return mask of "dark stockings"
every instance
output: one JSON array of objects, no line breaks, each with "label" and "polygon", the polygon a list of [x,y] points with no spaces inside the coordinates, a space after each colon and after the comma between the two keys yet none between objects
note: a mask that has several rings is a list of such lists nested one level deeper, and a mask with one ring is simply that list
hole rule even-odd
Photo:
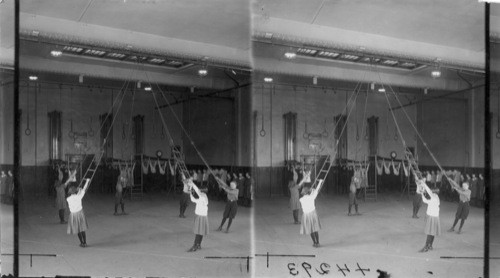
[{"label": "dark stockings", "polygon": [[64,217],[65,210],[64,209],[60,209],[59,212],[60,223],[61,222],[65,222]]},{"label": "dark stockings", "polygon": [[223,225],[224,225],[227,218],[225,217],[223,217],[222,221],[219,227],[219,230],[222,229]]},{"label": "dark stockings", "polygon": [[185,212],[187,208],[187,205],[183,204],[180,206],[180,215],[183,216],[184,216]]},{"label": "dark stockings", "polygon": [[300,221],[298,220],[299,214],[299,210],[293,210],[293,216],[295,223],[297,223]]},{"label": "dark stockings", "polygon": [[[222,221],[218,229],[219,231],[222,230],[223,226],[225,223],[226,219],[227,219],[229,218],[224,217],[223,217]],[[227,231],[228,231],[232,223],[233,219],[231,218],[230,217],[228,223],[226,230]]]},{"label": "dark stockings", "polygon": [[466,219],[461,219],[461,224],[460,222],[459,230],[461,230],[464,224],[465,220]]},{"label": "dark stockings", "polygon": [[[356,214],[358,214],[358,204],[354,204],[355,208]],[[348,209],[348,213],[351,214],[352,206],[353,205],[349,205]]]},{"label": "dark stockings", "polygon": [[200,247],[203,237],[202,235],[196,234],[195,239],[194,245],[197,246],[198,246],[198,248]]},{"label": "dark stockings", "polygon": [[432,249],[432,245],[434,240],[434,236],[430,235],[427,235],[426,246],[427,247],[431,247]]},{"label": "dark stockings", "polygon": [[312,232],[310,235],[312,239],[314,244],[319,244],[319,236],[318,232]]},{"label": "dark stockings", "polygon": [[86,244],[86,233],[84,232],[79,232],[78,235],[79,241],[80,239],[81,244]]}]

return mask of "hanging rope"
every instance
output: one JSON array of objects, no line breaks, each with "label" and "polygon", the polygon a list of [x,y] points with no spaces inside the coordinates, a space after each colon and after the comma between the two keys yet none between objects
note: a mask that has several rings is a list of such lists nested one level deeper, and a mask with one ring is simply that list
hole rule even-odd
[{"label": "hanging rope", "polygon": [[[208,163],[194,143],[191,137],[187,131],[184,127],[180,119],[179,119],[172,106],[167,99],[163,91],[157,83],[155,84],[162,97],[169,108],[174,118],[177,122],[188,140],[204,164],[207,168],[209,173],[215,177],[217,177]],[[158,102],[153,92],[152,94],[156,105],[156,109],[158,109],[161,120],[168,134],[170,141],[171,146],[173,146],[173,140],[159,107]],[[151,87],[150,77],[145,69],[144,72]],[[222,186],[221,181],[216,178],[217,183]],[[188,177],[188,173],[184,173],[185,177],[186,178]]]},{"label": "hanging rope", "polygon": [[498,91],[498,96],[497,111],[498,115],[497,116],[497,129],[496,138],[499,139],[500,139],[500,88],[496,91]]},{"label": "hanging rope", "polygon": [[[131,150],[130,145],[132,134],[133,119],[133,115],[135,100],[135,88],[133,88],[132,91],[132,101],[129,120],[127,127],[128,130],[125,132],[124,133],[125,138],[125,142],[124,146],[125,150]],[[123,151],[122,153],[122,159],[124,158]],[[131,158],[133,155],[132,153]],[[130,137],[129,135],[130,133]]]},{"label": "hanging rope", "polygon": [[25,130],[25,135],[30,136],[31,132],[30,128],[29,127],[30,118],[29,107],[29,97],[30,89],[29,91],[30,86],[28,81],[27,90],[27,97],[26,108],[27,122],[27,126]]},{"label": "hanging rope", "polygon": [[[432,152],[429,148],[426,142],[425,142],[410,118],[404,107],[402,107],[402,111],[403,111],[407,119],[415,131],[418,137],[421,141],[423,145],[426,149],[435,163],[443,174],[449,181],[450,179],[444,170],[441,166]],[[402,142],[406,152],[407,148],[408,150],[407,145],[400,128],[395,116],[393,109],[388,108],[390,111],[398,132]],[[391,90],[392,94],[400,105],[402,105],[402,104],[399,98],[390,85],[388,85],[389,89]],[[392,107],[389,100],[387,92],[384,92],[389,107]],[[380,74],[379,72],[379,77],[381,80]],[[385,90],[383,83],[382,86]]]},{"label": "hanging rope", "polygon": [[70,132],[68,134],[69,138],[74,139],[75,139],[75,135],[73,129],[73,104],[72,106],[73,100],[73,89],[71,86],[70,91]]},{"label": "hanging rope", "polygon": [[262,103],[261,104],[261,114],[262,112],[261,121],[261,125],[260,136],[263,137],[266,135],[266,131],[264,129],[264,85],[262,85],[261,96]]},{"label": "hanging rope", "polygon": [[[349,111],[347,111],[347,116],[340,133],[338,138],[342,137],[342,135],[344,131],[348,125],[349,119],[354,107],[354,103],[355,103],[359,94],[361,86],[360,85],[358,89],[359,81],[357,85],[356,85],[354,93],[350,96],[345,107],[344,108],[341,115],[343,115],[346,111],[350,105]],[[332,162],[335,158],[338,152],[336,152],[340,140],[341,139],[337,140],[334,149],[334,153],[332,158],[331,159]],[[320,175],[321,175],[321,170],[316,176],[313,185],[314,189],[319,183],[317,181]],[[338,124],[341,120],[338,120],[335,125],[334,130],[337,128]],[[332,164],[330,163],[328,170],[330,169]]]}]

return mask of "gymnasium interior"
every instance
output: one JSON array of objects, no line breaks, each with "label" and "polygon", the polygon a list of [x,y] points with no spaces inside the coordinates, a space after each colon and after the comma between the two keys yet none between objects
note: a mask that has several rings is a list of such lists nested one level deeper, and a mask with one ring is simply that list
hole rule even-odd
[{"label": "gymnasium interior", "polygon": [[[249,0],[81,0],[19,1],[18,60],[15,53],[15,0],[0,1],[0,162],[1,180],[0,273],[29,277],[464,277],[500,277],[498,262],[500,254],[500,192],[500,4],[463,0],[421,1]],[[68,169],[76,172],[76,186],[86,177],[92,180],[82,203],[88,224],[86,248],[79,247],[76,235],[67,234],[67,225],[59,220],[55,194],[60,168],[66,180]],[[310,236],[302,234],[292,215],[289,186],[294,168],[310,171],[312,186],[324,180],[314,205],[321,223],[318,247],[313,247]],[[189,202],[185,218],[178,216],[183,193],[183,177],[194,172],[202,187],[208,188],[209,235],[204,236],[200,251],[188,252],[195,238],[193,231],[196,203]],[[433,250],[419,253],[425,242],[426,204],[420,207],[417,218],[412,218],[416,166],[431,188],[439,189],[441,234],[435,238]],[[236,180],[239,191],[238,210],[228,232],[217,230],[226,207],[226,195],[214,177]],[[446,178],[471,184],[470,210],[461,232],[450,232],[460,200]],[[124,193],[124,215],[115,213],[116,182],[126,172],[130,181]],[[359,214],[348,216],[350,181],[354,174],[363,178],[356,190]],[[490,261],[483,260],[488,250]],[[16,62],[19,80],[16,84]]]}]

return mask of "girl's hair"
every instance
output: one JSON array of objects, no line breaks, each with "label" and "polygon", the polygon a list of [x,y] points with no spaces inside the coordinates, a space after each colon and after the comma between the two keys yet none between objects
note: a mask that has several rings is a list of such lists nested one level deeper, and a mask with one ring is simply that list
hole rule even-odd
[{"label": "girl's hair", "polygon": [[69,195],[76,194],[78,191],[76,187],[73,186],[69,188],[68,193]]}]

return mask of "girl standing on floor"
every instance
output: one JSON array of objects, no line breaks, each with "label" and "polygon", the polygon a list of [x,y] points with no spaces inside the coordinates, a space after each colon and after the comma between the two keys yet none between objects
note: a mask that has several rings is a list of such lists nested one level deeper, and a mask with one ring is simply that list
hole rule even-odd
[{"label": "girl standing on floor", "polygon": [[467,218],[469,213],[470,207],[469,201],[470,201],[471,194],[471,190],[469,190],[469,182],[464,182],[461,189],[457,184],[452,181],[452,185],[455,190],[459,193],[459,205],[458,205],[453,226],[447,231],[449,232],[453,232],[455,227],[458,222],[459,218],[461,221],[458,232],[456,233],[460,234],[465,221]]},{"label": "girl standing on floor", "polygon": [[82,204],[82,200],[90,183],[90,179],[85,179],[85,184],[83,188],[70,187],[69,192],[69,197],[65,200],[67,200],[70,212],[68,223],[67,234],[78,234],[78,237],[81,243],[79,247],[86,247],[86,231],[88,227],[85,215],[83,209]]},{"label": "girl standing on floor", "polygon": [[418,219],[419,218],[418,215],[419,210],[423,203],[422,195],[424,191],[424,190],[417,182],[416,191],[413,198],[413,214],[412,218]]},{"label": "girl standing on floor", "polygon": [[290,208],[291,208],[294,220],[294,224],[300,224],[299,217],[299,213],[301,208],[300,201],[300,190],[302,187],[304,183],[305,179],[302,179],[298,185],[297,183],[298,179],[298,175],[296,170],[293,166],[292,168],[293,174],[292,180],[289,181],[288,187],[290,191]]},{"label": "girl standing on floor", "polygon": [[[189,183],[185,182],[183,182],[183,190],[182,195],[180,201],[180,211],[179,218],[186,218],[185,213],[186,210],[189,204],[190,197],[191,193],[191,189]],[[197,176],[196,171],[193,170],[191,180],[194,184],[197,179]]]},{"label": "girl standing on floor", "polygon": [[422,201],[428,205],[427,209],[427,213],[425,227],[424,231],[427,236],[426,242],[425,246],[418,252],[426,252],[433,249],[433,243],[435,236],[441,235],[441,230],[439,216],[439,212],[440,200],[438,194],[440,189],[435,189],[431,191],[425,182],[425,179],[421,180],[417,180],[417,186],[421,186],[429,196],[429,199],[425,198],[425,194],[422,194]]},{"label": "girl standing on floor", "polygon": [[[302,221],[300,229],[300,234],[310,234],[313,241],[313,247],[319,247],[319,236],[318,231],[322,228],[315,208],[315,200],[322,185],[324,181],[322,180],[318,180],[318,184],[316,188],[303,187],[304,196],[299,199],[302,207],[303,213]],[[305,173],[304,178],[306,181],[309,176],[310,177],[311,171]]]},{"label": "girl standing on floor", "polygon": [[227,202],[223,214],[223,218],[221,223],[217,231],[221,231],[226,220],[229,219],[226,231],[227,234],[228,232],[233,220],[237,214],[238,206],[237,202],[238,202],[239,189],[237,189],[237,183],[233,180],[230,184],[229,188],[226,183],[219,179],[219,185],[227,194]]},{"label": "girl standing on floor", "polygon": [[209,231],[208,212],[208,198],[206,193],[207,189],[205,188],[199,189],[194,183],[191,179],[186,179],[182,182],[188,183],[189,188],[190,186],[198,196],[196,199],[193,195],[193,191],[191,191],[190,197],[191,201],[196,204],[195,211],[196,216],[194,222],[194,226],[193,231],[195,235],[195,239],[194,244],[192,248],[187,251],[189,252],[193,252],[201,248],[201,243],[204,235],[208,235]]},{"label": "girl standing on floor", "polygon": [[55,182],[54,186],[56,191],[56,208],[58,209],[60,221],[60,224],[65,224],[68,222],[64,220],[65,215],[65,212],[67,208],[66,193],[66,188],[72,178],[70,176],[66,182],[62,183],[63,177],[62,171],[61,170],[59,165],[58,167],[58,171],[59,173],[58,178]]},{"label": "girl standing on floor", "polygon": [[123,191],[126,188],[127,184],[127,179],[124,175],[120,175],[117,182],[116,187],[115,199],[114,216],[118,215],[118,207],[120,204],[122,213],[122,215],[126,215],[124,208],[124,204]]},{"label": "girl standing on floor", "polygon": [[354,215],[361,215],[358,210],[358,204],[356,196],[357,186],[358,185],[360,181],[357,177],[353,176],[351,180],[350,187],[349,197],[348,216],[349,216],[353,215],[351,213],[352,205],[356,206],[355,207],[356,214]]}]

